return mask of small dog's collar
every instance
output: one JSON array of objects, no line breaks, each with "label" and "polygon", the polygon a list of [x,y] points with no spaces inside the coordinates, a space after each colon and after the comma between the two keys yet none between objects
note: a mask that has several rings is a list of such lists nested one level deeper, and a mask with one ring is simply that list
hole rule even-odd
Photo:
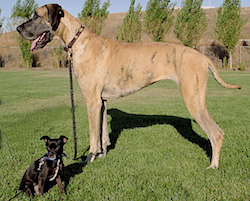
[{"label": "small dog's collar", "polygon": [[61,160],[60,158],[52,159],[49,157],[45,156],[41,158],[39,162],[39,167],[37,168],[37,172],[38,171],[40,172],[42,169],[43,164],[44,166],[44,161],[47,160],[53,161],[57,160],[57,164],[54,174],[49,180],[49,181],[53,181],[57,176],[58,175],[59,167]]},{"label": "small dog's collar", "polygon": [[45,157],[42,157],[42,159],[47,160],[54,161],[58,159],[56,158],[54,158],[54,159],[47,156],[43,156]]},{"label": "small dog's collar", "polygon": [[48,152],[40,159],[54,161],[59,159],[62,157],[60,156],[55,157],[57,158],[52,158],[48,156],[49,152]]}]

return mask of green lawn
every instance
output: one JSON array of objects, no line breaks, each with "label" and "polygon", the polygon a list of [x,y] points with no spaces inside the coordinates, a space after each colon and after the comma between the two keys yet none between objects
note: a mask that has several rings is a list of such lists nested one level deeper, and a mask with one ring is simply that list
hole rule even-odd
[{"label": "green lawn", "polygon": [[[206,135],[190,116],[184,104],[177,86],[172,81],[161,81],[141,91],[130,96],[108,102],[108,121],[110,136],[113,143],[106,157],[85,165],[65,158],[64,162],[66,166],[62,177],[67,191],[67,195],[61,195],[58,187],[54,186],[45,195],[34,198],[37,200],[97,200],[175,200],[233,200],[246,201],[250,199],[250,125],[249,121],[250,113],[250,72],[225,72],[219,72],[225,81],[242,85],[242,90],[231,90],[222,88],[210,75],[208,82],[207,103],[211,116],[225,132],[225,137],[220,160],[220,166],[218,170],[206,169],[210,164],[211,149]],[[68,72],[64,70],[60,71],[20,70],[13,71],[5,70],[0,70],[0,176],[0,200],[7,200],[15,195],[24,172],[32,162],[46,153],[44,142],[39,140],[41,136],[46,135],[54,138],[65,134],[69,139],[65,147],[65,153],[70,157],[74,157],[74,144],[73,139]],[[82,157],[88,155],[89,141],[88,121],[86,111],[85,100],[75,81],[76,122],[78,142],[78,156]],[[29,200],[26,195],[22,194],[13,200]]]}]

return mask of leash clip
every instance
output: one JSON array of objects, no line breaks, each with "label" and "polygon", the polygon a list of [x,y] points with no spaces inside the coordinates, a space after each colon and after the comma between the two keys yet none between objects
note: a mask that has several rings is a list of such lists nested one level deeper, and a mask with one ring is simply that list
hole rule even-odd
[{"label": "leash clip", "polygon": [[68,52],[67,50],[68,54],[68,60],[71,60],[72,58],[72,54],[73,56],[72,51],[72,49],[71,48],[67,48]]}]

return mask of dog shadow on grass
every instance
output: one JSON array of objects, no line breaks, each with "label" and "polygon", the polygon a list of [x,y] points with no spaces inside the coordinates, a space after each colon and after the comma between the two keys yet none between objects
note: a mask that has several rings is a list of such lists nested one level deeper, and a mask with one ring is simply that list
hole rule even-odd
[{"label": "dog shadow on grass", "polygon": [[[62,171],[61,178],[63,182],[64,180],[65,185],[65,189],[67,193],[67,186],[69,185],[70,181],[70,179],[74,177],[74,176],[82,173],[83,172],[83,168],[88,164],[83,162],[83,163],[76,162],[74,163],[64,167]],[[89,147],[83,154],[80,158],[83,159],[80,161],[84,161],[83,158],[85,154],[89,149]]]},{"label": "dog shadow on grass", "polygon": [[126,113],[120,110],[114,109],[109,109],[108,114],[112,117],[111,124],[111,128],[112,132],[110,134],[111,145],[108,150],[116,148],[114,147],[123,129],[130,129],[142,127],[146,127],[159,124],[168,124],[174,127],[180,134],[183,137],[191,142],[196,144],[202,148],[210,159],[211,160],[212,155],[212,151],[210,141],[198,135],[192,128],[191,119],[188,119],[174,116],[160,115],[144,115],[132,114]]},{"label": "dog shadow on grass", "polygon": [[[183,137],[191,142],[196,144],[202,148],[206,152],[207,156],[211,159],[212,154],[210,141],[200,136],[194,131],[192,127],[192,123],[191,119],[183,118],[174,116],[160,115],[146,115],[130,114],[117,109],[111,109],[107,112],[112,118],[110,123],[112,132],[109,135],[111,143],[112,144],[108,147],[108,151],[115,148],[116,143],[123,129],[131,129],[135,128],[146,127],[159,124],[167,124],[173,126],[179,133]],[[86,163],[75,163],[70,165],[69,165],[64,168],[62,174],[62,179],[65,183],[65,190],[69,184],[71,178],[78,174],[82,173]],[[81,158],[83,162],[86,158],[85,153],[89,150],[87,149],[80,158]]]}]

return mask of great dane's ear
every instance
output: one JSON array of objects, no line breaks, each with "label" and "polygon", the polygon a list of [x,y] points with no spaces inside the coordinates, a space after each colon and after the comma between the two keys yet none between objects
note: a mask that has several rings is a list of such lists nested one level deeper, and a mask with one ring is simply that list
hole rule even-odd
[{"label": "great dane's ear", "polygon": [[55,31],[58,27],[59,26],[61,17],[64,17],[64,11],[63,11],[61,6],[57,4],[48,4],[50,5],[46,5],[46,7],[48,10],[48,19],[52,27],[52,30]]}]

